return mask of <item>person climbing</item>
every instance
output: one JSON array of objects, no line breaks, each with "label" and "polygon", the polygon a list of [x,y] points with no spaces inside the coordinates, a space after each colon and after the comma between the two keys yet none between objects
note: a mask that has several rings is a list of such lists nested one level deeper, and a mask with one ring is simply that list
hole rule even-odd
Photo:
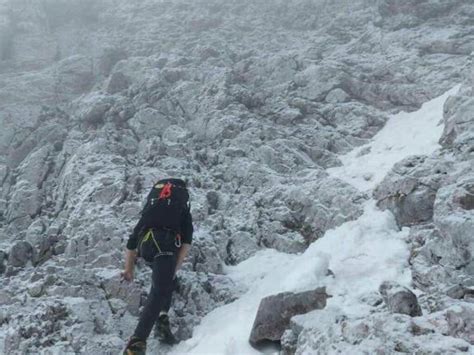
[{"label": "person climbing", "polygon": [[140,218],[128,240],[126,250],[125,268],[122,274],[123,279],[129,282],[133,280],[135,259],[141,256],[152,269],[152,285],[145,305],[140,315],[138,324],[124,351],[123,355],[144,355],[146,351],[146,342],[155,323],[155,330],[160,341],[171,345],[178,342],[170,330],[168,313],[176,280],[176,273],[182,264],[191,247],[193,231],[192,218],[190,211],[189,194],[185,182],[180,179],[169,178],[158,181],[152,188],[148,196]]}]

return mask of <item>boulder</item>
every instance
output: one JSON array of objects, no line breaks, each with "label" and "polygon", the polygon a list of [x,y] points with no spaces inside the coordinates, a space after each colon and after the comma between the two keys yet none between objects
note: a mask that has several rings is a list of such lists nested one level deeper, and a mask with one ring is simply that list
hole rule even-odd
[{"label": "boulder", "polygon": [[130,313],[138,317],[141,298],[141,290],[138,285],[132,282],[123,282],[118,275],[113,277],[108,278],[101,282],[101,286],[105,293],[107,298],[115,298],[120,299],[127,303],[127,308]]},{"label": "boulder", "polygon": [[291,318],[296,315],[307,313],[316,309],[323,309],[326,305],[326,301],[329,296],[326,292],[324,288],[316,288],[318,289],[298,293],[286,292],[264,298],[261,302],[253,325],[249,340],[252,345],[256,347],[265,342],[279,342],[284,332],[289,326]]},{"label": "boulder", "polygon": [[446,320],[448,324],[448,334],[455,337],[464,339],[472,345],[474,345],[474,306],[468,304],[461,306],[457,306],[448,310],[446,313]]},{"label": "boulder", "polygon": [[341,87],[349,78],[347,74],[343,69],[332,63],[326,63],[326,66],[318,65],[311,65],[295,75],[295,82],[298,87],[297,94],[302,97],[314,101],[321,101],[325,99],[329,92],[338,87]]},{"label": "boulder", "polygon": [[248,232],[243,231],[239,231],[231,235],[227,242],[226,249],[227,254],[225,260],[226,264],[235,265],[247,259],[256,253],[260,248],[254,235]]},{"label": "boulder", "polygon": [[129,122],[130,126],[134,131],[140,139],[162,136],[163,132],[173,123],[168,116],[164,115],[161,111],[150,108],[145,108],[139,110]]},{"label": "boulder", "polygon": [[407,288],[400,285],[396,283],[387,281],[382,283],[379,289],[385,303],[389,309],[393,313],[399,313],[408,315],[413,317],[422,315],[421,307],[419,306],[417,298],[415,294]]},{"label": "boulder", "polygon": [[471,139],[474,134],[474,119],[472,115],[472,112],[474,108],[474,97],[460,94],[455,96],[451,96],[445,103],[443,119],[444,123],[444,130],[440,140],[441,145],[446,148],[453,146],[461,150],[469,149]]},{"label": "boulder", "polygon": [[77,106],[75,115],[78,121],[83,122],[87,124],[96,125],[104,122],[106,112],[111,108],[114,102],[113,97],[97,92],[93,92],[82,97],[77,101],[76,106]]},{"label": "boulder", "polygon": [[22,225],[22,227],[27,227],[31,222],[31,218],[38,214],[41,206],[41,195],[37,186],[25,180],[21,180],[16,183],[13,191],[7,211],[6,216],[8,222],[11,223],[17,222],[17,220],[26,219],[26,226]]},{"label": "boulder", "polygon": [[434,224],[439,230],[443,238],[451,242],[456,254],[464,261],[459,265],[454,266],[459,270],[462,267],[470,270],[474,268],[474,262],[472,258],[474,254],[474,241],[473,237],[474,223],[473,208],[474,210],[474,176],[468,176],[454,184],[444,186],[438,191],[434,207]]},{"label": "boulder", "polygon": [[424,156],[412,156],[403,160],[396,164],[374,191],[373,196],[377,200],[377,204],[382,210],[389,209],[394,215],[399,226],[409,226],[423,222],[428,222],[432,220],[434,204],[437,190],[450,178],[448,175],[452,168],[452,164],[437,159]]},{"label": "boulder", "polygon": [[27,290],[28,294],[32,297],[39,297],[43,294],[44,290],[44,286],[43,283],[39,282],[36,282],[28,286]]},{"label": "boulder", "polygon": [[33,261],[35,252],[31,244],[25,241],[19,241],[13,245],[9,253],[8,264],[14,267],[24,267],[29,261]]},{"label": "boulder", "polygon": [[74,55],[60,61],[57,65],[57,68],[50,69],[52,72],[52,76],[56,76],[61,78],[60,83],[60,87],[57,89],[61,96],[68,97],[73,97],[90,90],[94,83],[94,77],[92,67],[92,58],[90,57],[79,55]]},{"label": "boulder", "polygon": [[109,94],[114,94],[127,89],[130,85],[131,83],[131,79],[123,73],[118,71],[111,74],[109,79],[106,85],[106,89]]},{"label": "boulder", "polygon": [[207,202],[208,206],[208,213],[211,214],[216,210],[218,209],[219,205],[219,194],[215,191],[209,191],[206,195]]},{"label": "boulder", "polygon": [[326,95],[325,101],[329,103],[339,103],[346,102],[350,100],[350,97],[343,89],[339,88],[335,88]]},{"label": "boulder", "polygon": [[116,63],[126,58],[127,54],[125,50],[121,48],[113,47],[105,47],[100,55],[98,59],[98,63],[97,68],[99,72],[104,75],[109,75],[113,68]]}]

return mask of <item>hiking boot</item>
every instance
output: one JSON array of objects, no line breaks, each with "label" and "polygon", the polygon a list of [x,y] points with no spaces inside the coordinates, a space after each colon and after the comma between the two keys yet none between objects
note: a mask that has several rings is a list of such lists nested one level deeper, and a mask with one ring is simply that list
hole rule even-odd
[{"label": "hiking boot", "polygon": [[137,337],[133,336],[132,336],[129,341],[126,348],[123,353],[123,355],[145,355],[146,353],[146,341],[144,341]]},{"label": "hiking boot", "polygon": [[172,333],[170,329],[169,318],[167,314],[163,314],[161,315],[160,315],[157,322],[155,326],[155,335],[159,340],[161,342],[169,345],[173,345],[178,343],[178,341]]}]

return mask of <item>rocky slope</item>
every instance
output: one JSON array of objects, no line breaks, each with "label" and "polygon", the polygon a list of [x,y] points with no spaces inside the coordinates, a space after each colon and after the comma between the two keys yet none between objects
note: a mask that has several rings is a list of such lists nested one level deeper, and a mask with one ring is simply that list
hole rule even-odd
[{"label": "rocky slope", "polygon": [[[174,301],[172,323],[180,339],[191,338],[193,329],[209,311],[236,300],[245,290],[226,275],[225,266],[239,264],[261,249],[272,248],[285,253],[300,253],[334,227],[363,215],[363,205],[371,196],[328,174],[325,169],[341,165],[338,156],[369,141],[383,126],[391,113],[412,110],[458,84],[463,84],[459,93],[446,102],[442,148],[432,156],[411,157],[397,164],[373,193],[380,207],[392,211],[399,226],[411,226],[407,242],[412,251],[409,262],[424,316],[415,325],[409,318],[374,307],[366,325],[356,321],[341,323],[322,313],[323,340],[312,342],[318,329],[295,325],[289,352],[328,351],[344,331],[341,348],[357,345],[363,337],[373,338],[373,348],[382,353],[404,351],[437,352],[412,339],[413,335],[431,333],[438,343],[449,337],[460,341],[446,351],[469,351],[474,343],[473,274],[473,156],[474,118],[472,66],[474,5],[464,1],[407,0],[309,1],[140,1],[43,0],[38,2],[1,0],[0,5],[0,214],[0,348],[4,353],[49,351],[117,353],[131,332],[148,287],[148,269],[141,265],[137,284],[123,284],[118,277],[126,241],[151,182],[165,175],[189,180],[196,231],[193,250],[180,276],[181,284]],[[389,316],[396,320],[384,329],[377,326]]]}]

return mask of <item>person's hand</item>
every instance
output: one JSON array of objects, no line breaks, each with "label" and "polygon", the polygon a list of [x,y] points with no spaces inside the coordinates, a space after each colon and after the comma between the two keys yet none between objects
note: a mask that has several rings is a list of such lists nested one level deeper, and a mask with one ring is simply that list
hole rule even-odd
[{"label": "person's hand", "polygon": [[129,270],[124,270],[121,274],[122,279],[129,282],[133,281],[133,271]]}]

